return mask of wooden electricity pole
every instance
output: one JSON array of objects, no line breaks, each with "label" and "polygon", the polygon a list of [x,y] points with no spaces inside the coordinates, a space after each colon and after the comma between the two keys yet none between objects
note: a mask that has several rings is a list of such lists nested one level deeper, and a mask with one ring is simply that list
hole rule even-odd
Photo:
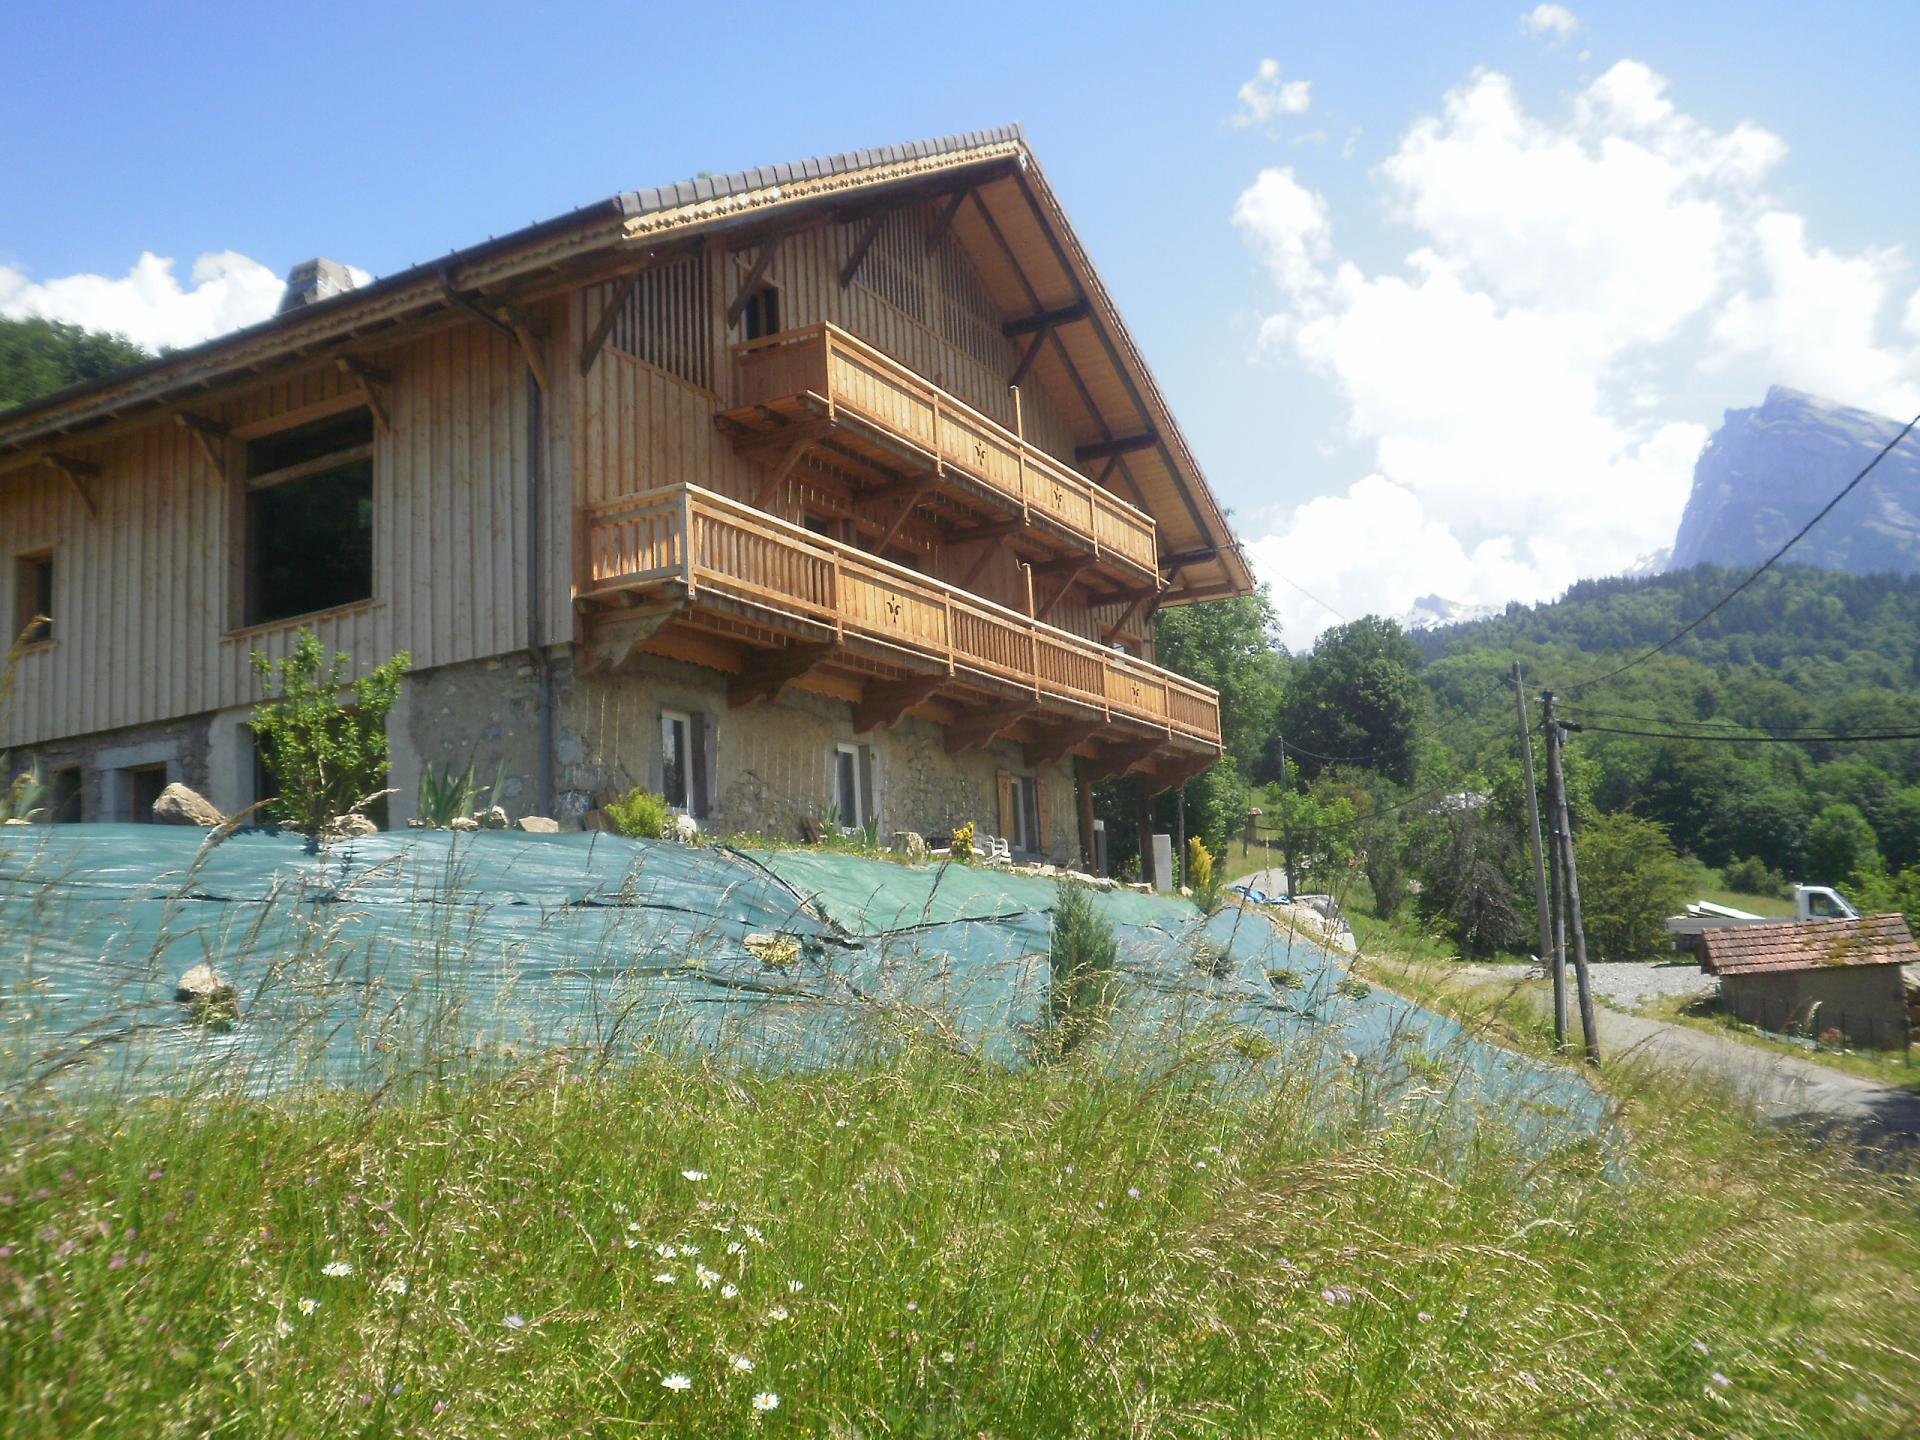
[{"label": "wooden electricity pole", "polygon": [[1279,833],[1285,894],[1290,900],[1296,890],[1289,839],[1290,827],[1288,815],[1288,800],[1289,788],[1284,735],[1276,736],[1280,771],[1279,784],[1280,803]]},{"label": "wooden electricity pole", "polygon": [[1599,1065],[1601,1057],[1589,973],[1576,862],[1571,832],[1562,754],[1562,733],[1554,712],[1552,691],[1543,692],[1544,721],[1547,732],[1550,796],[1559,868],[1563,876],[1568,930],[1571,938],[1579,1009],[1587,1059]]},{"label": "wooden electricity pole", "polygon": [[1516,660],[1511,668],[1518,712],[1520,746],[1523,762],[1530,822],[1530,839],[1534,871],[1539,958],[1548,968],[1552,977],[1555,1044],[1557,1050],[1565,1050],[1568,1014],[1564,950],[1556,944],[1554,909],[1550,907],[1536,779],[1521,666]]}]

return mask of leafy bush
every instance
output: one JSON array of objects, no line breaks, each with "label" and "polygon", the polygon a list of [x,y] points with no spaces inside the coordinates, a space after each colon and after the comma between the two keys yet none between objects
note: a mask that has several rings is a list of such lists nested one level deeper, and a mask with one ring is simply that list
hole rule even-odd
[{"label": "leafy bush", "polygon": [[1729,890],[1745,894],[1759,895],[1771,898],[1784,898],[1787,892],[1787,882],[1781,874],[1768,866],[1758,856],[1750,856],[1745,859],[1731,862],[1722,869],[1722,884]]},{"label": "leafy bush", "polygon": [[1583,914],[1588,940],[1598,958],[1620,960],[1652,957],[1670,948],[1664,921],[1687,901],[1688,872],[1661,825],[1628,813],[1593,817],[1575,836]]},{"label": "leafy bush", "polygon": [[661,839],[671,819],[671,809],[664,797],[636,786],[622,797],[607,804],[603,811],[618,833],[629,838]]},{"label": "leafy bush", "polygon": [[1221,881],[1216,872],[1215,858],[1200,835],[1193,835],[1188,840],[1187,879],[1193,898],[1203,911],[1210,913],[1220,905]]},{"label": "leafy bush", "polygon": [[[283,824],[316,835],[338,815],[361,808],[383,790],[390,760],[385,721],[398,696],[402,676],[410,667],[410,657],[403,651],[358,680],[348,681],[352,658],[336,652],[329,666],[313,631],[300,631],[288,656],[277,663],[258,651],[251,656],[252,667],[271,697],[257,704],[249,724],[258,739],[263,763],[278,783],[279,793],[268,808]],[[341,690],[351,690],[352,702],[342,703]]]},{"label": "leafy bush", "polygon": [[1048,1006],[1054,1052],[1063,1057],[1080,1048],[1102,1025],[1116,998],[1117,941],[1111,926],[1094,911],[1088,886],[1064,881],[1059,884],[1052,919],[1050,961],[1052,976]]}]

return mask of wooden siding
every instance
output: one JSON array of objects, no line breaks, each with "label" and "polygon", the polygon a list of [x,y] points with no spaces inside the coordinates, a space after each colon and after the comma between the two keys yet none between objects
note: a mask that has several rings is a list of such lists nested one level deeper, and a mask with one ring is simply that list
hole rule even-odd
[{"label": "wooden siding", "polygon": [[[527,369],[514,343],[476,322],[366,357],[393,377],[384,394],[393,432],[375,436],[373,595],[370,601],[264,626],[238,630],[236,476],[246,437],[287,420],[353,404],[358,387],[334,369],[318,370],[204,412],[235,433],[227,445],[229,473],[218,472],[187,430],[171,424],[149,427],[106,445],[73,450],[101,470],[88,484],[100,514],[93,519],[68,484],[46,466],[0,485],[0,547],[7,555],[51,546],[55,557],[55,643],[26,655],[0,743],[19,744],[164,720],[248,703],[258,697],[249,654],[282,655],[293,634],[306,625],[364,669],[403,649],[421,669],[522,648],[527,641]],[[557,580],[546,600],[547,639],[571,639],[570,514],[560,493],[545,526],[547,566]],[[6,614],[10,634],[23,618]],[[10,585],[0,602],[15,607]]]}]

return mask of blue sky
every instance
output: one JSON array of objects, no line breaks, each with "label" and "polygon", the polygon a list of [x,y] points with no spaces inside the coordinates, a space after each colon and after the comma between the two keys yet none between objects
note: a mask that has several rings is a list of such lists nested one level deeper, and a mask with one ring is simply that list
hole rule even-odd
[{"label": "blue sky", "polygon": [[1920,397],[1920,309],[1902,240],[1912,231],[1910,50],[1920,26],[1911,7],[1568,5],[1537,20],[1519,2],[1478,6],[902,7],[383,6],[63,5],[12,14],[0,106],[0,313],[37,310],[169,339],[253,317],[289,264],[322,253],[380,274],[634,185],[1020,119],[1281,603],[1288,640],[1301,644],[1337,613],[1401,612],[1427,594],[1474,605],[1552,593],[1579,574],[1621,569],[1669,540],[1695,453],[1721,413],[1780,381],[1889,411]]}]

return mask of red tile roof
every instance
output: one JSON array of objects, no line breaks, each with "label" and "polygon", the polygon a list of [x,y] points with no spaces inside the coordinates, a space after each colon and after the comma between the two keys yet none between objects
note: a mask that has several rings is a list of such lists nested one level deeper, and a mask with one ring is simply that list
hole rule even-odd
[{"label": "red tile roof", "polygon": [[1700,934],[1703,971],[1722,974],[1811,970],[1840,966],[1920,964],[1920,952],[1902,914],[1890,913],[1855,920],[1829,919],[1800,922],[1751,924],[1710,928]]}]

